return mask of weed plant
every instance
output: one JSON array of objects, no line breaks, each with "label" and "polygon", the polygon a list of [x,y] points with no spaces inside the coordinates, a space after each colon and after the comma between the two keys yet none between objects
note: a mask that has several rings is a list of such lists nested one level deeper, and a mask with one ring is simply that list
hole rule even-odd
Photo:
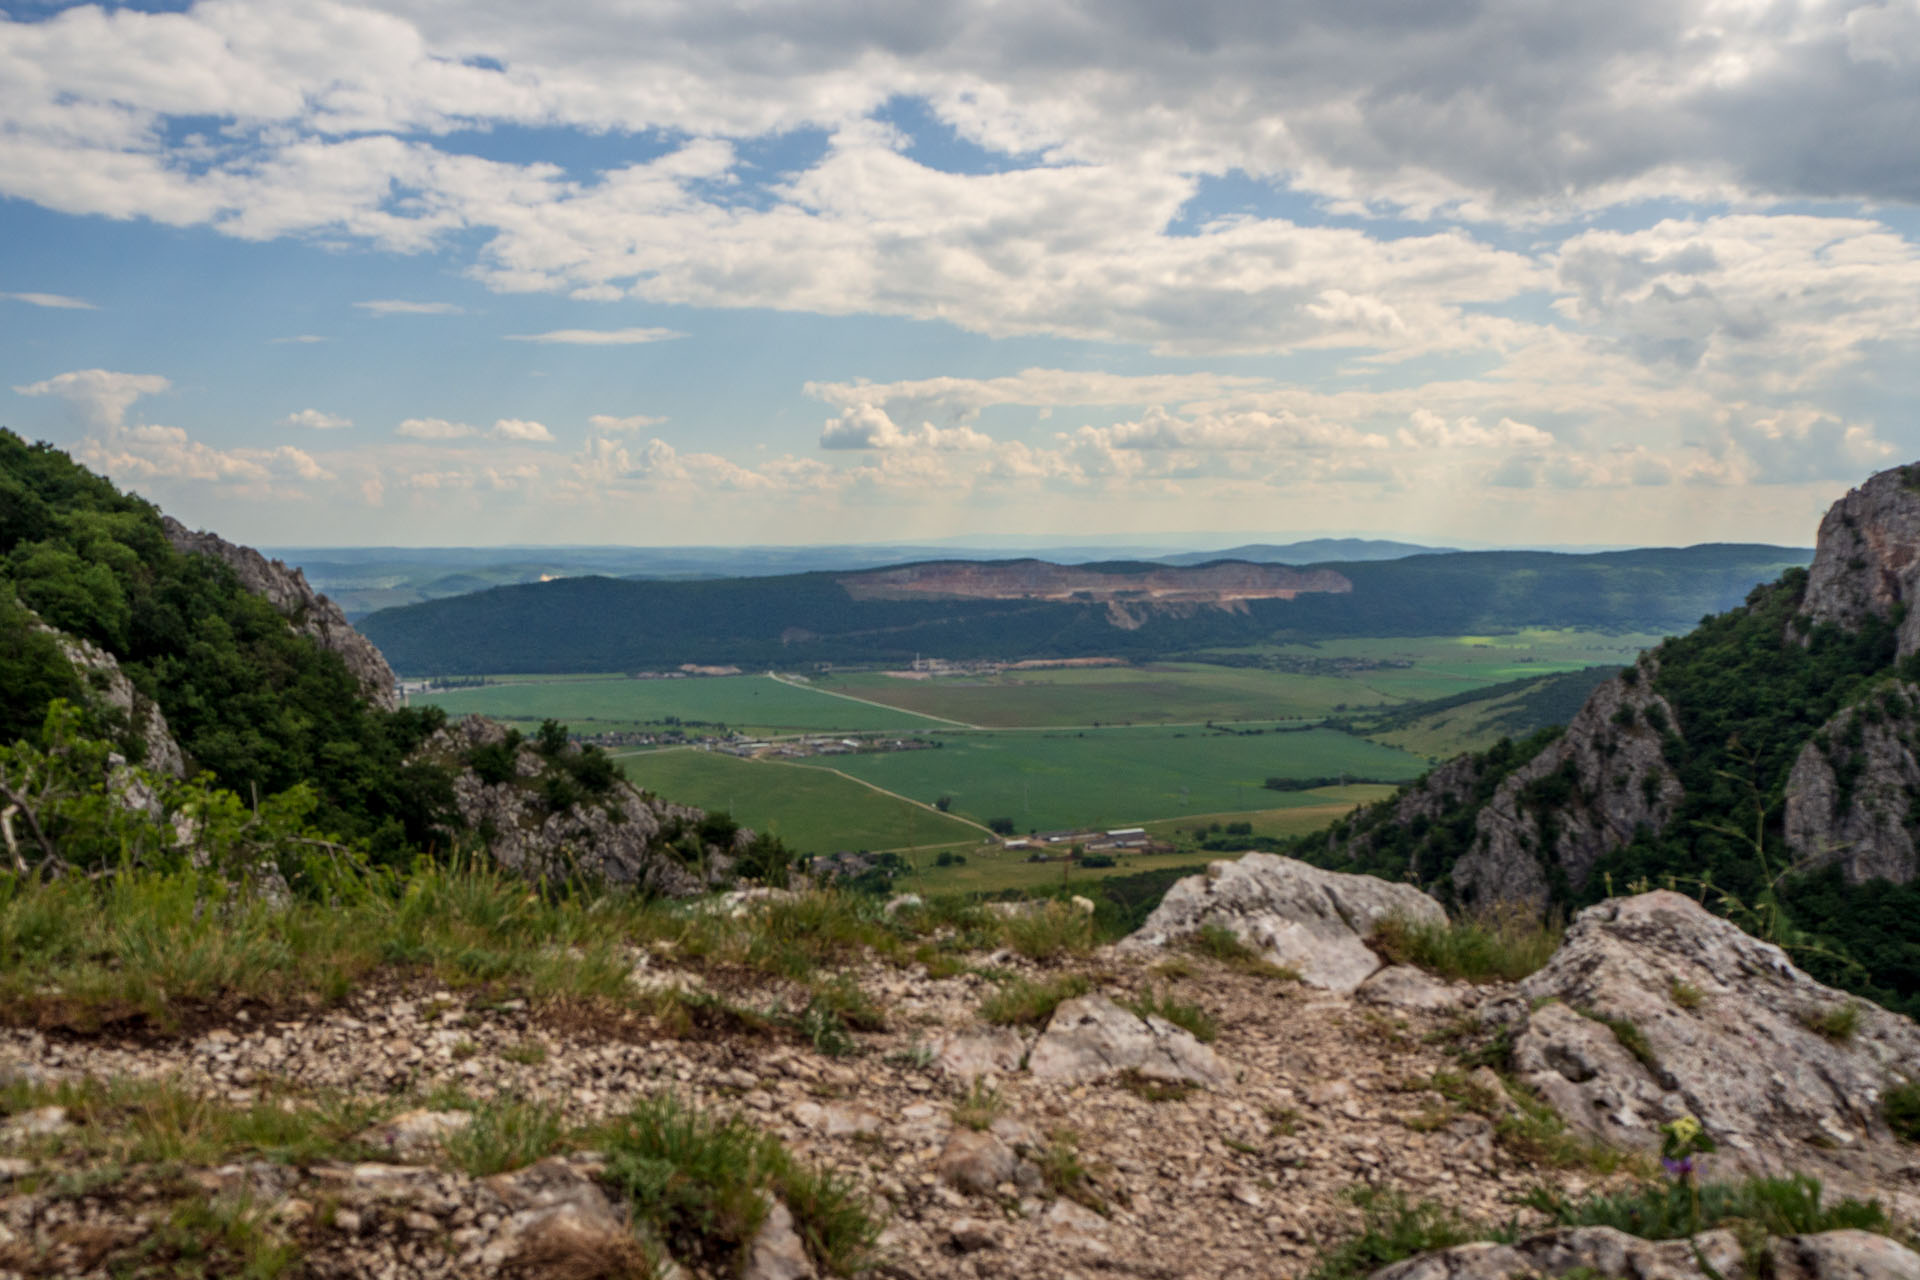
[{"label": "weed plant", "polygon": [[1150,991],[1143,996],[1128,1003],[1127,1007],[1140,1017],[1156,1016],[1184,1029],[1203,1043],[1211,1043],[1218,1039],[1219,1028],[1215,1019],[1197,1004],[1179,999],[1170,991]]},{"label": "weed plant", "polygon": [[1093,919],[1069,902],[1049,901],[1042,907],[1009,915],[1002,923],[1002,935],[1005,945],[1032,961],[1045,963],[1068,957],[1085,955],[1094,945]]},{"label": "weed plant", "polygon": [[1357,1188],[1348,1194],[1364,1215],[1361,1232],[1324,1252],[1308,1280],[1361,1280],[1386,1265],[1426,1252],[1497,1237],[1502,1233],[1466,1221],[1451,1209],[1432,1201],[1409,1202],[1401,1193],[1371,1188]]}]

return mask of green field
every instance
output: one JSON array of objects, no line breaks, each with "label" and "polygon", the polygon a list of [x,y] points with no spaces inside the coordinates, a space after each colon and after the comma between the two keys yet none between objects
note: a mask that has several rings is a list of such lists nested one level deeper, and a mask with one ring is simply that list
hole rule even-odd
[{"label": "green field", "polygon": [[[986,675],[905,679],[880,672],[850,672],[814,677],[815,687],[930,715],[995,728],[1103,726],[1121,724],[1196,724],[1210,720],[1251,721],[1320,717],[1340,711],[1443,697],[1529,675],[1543,675],[1606,663],[1624,663],[1661,637],[1560,630],[1527,630],[1506,635],[1336,640],[1312,644],[1275,645],[1235,652],[1321,669],[1296,671],[1172,662],[1123,667],[1049,668]],[[1384,664],[1344,673],[1324,669],[1341,662]]]},{"label": "green field", "polygon": [[1268,776],[1309,777],[1343,774],[1394,781],[1409,779],[1424,771],[1427,763],[1407,753],[1331,730],[1233,735],[1166,727],[1052,732],[945,732],[929,735],[945,744],[941,749],[835,757],[835,767],[888,790],[929,803],[943,795],[952,797],[953,811],[979,821],[1008,816],[1020,831],[1100,825],[1109,827],[1165,818],[1286,808],[1325,802],[1309,793],[1268,791],[1261,785]]},{"label": "green field", "polygon": [[750,760],[694,749],[669,749],[616,756],[635,785],[650,789],[674,802],[729,812],[746,826],[776,834],[798,853],[828,853],[845,849],[890,849],[951,844],[977,845],[987,834],[967,823],[880,792],[827,770],[777,762]]},{"label": "green field", "polygon": [[414,695],[415,704],[441,706],[452,716],[478,713],[509,721],[534,722],[554,717],[581,733],[662,723],[668,719],[724,725],[747,732],[906,731],[931,727],[936,723],[912,712],[869,705],[757,675],[642,681],[619,676],[555,679],[499,677],[502,683]]}]

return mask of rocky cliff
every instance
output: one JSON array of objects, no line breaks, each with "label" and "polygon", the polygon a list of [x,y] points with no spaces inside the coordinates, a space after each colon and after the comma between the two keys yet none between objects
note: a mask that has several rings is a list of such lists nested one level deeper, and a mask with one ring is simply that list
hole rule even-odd
[{"label": "rocky cliff", "polygon": [[1827,722],[1799,753],[1786,786],[1784,828],[1787,843],[1799,864],[1810,867],[1838,864],[1848,882],[1857,885],[1879,878],[1898,883],[1910,883],[1920,871],[1920,856],[1916,852],[1916,808],[1920,794],[1920,686],[1901,680],[1877,689]]},{"label": "rocky cliff", "polygon": [[299,631],[313,638],[319,645],[339,655],[360,684],[369,701],[388,710],[399,705],[394,673],[374,644],[350,625],[344,614],[329,598],[312,590],[302,571],[205,531],[193,532],[169,515],[161,519],[170,543],[183,554],[212,556],[230,566],[243,587],[269,601]]},{"label": "rocky cliff", "polygon": [[1559,887],[1561,896],[1585,887],[1599,859],[1629,843],[1639,831],[1663,829],[1678,807],[1683,789],[1662,751],[1663,734],[1679,732],[1675,710],[1655,688],[1656,660],[1644,656],[1638,664],[1598,687],[1560,738],[1506,778],[1478,815],[1474,847],[1453,868],[1453,888],[1468,907],[1515,901],[1543,910]]},{"label": "rocky cliff", "polygon": [[1910,607],[1920,600],[1920,463],[1878,473],[1833,505],[1821,522],[1815,558],[1810,568],[1803,614],[1812,623],[1828,622],[1852,629],[1871,616],[1890,618],[1900,611],[1899,656],[1903,658],[1920,651],[1920,612]]}]

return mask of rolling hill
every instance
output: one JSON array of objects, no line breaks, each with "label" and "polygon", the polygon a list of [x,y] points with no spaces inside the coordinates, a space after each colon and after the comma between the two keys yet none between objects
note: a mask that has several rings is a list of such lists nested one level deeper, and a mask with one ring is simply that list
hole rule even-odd
[{"label": "rolling hill", "polygon": [[[921,654],[959,660],[1115,656],[1139,660],[1268,642],[1336,637],[1457,634],[1536,626],[1670,631],[1741,602],[1751,587],[1811,558],[1803,549],[1741,544],[1576,555],[1544,552],[1468,552],[1316,565],[1286,571],[1224,560],[1183,568],[1139,561],[1076,566],[1079,581],[1101,580],[1099,589],[1033,590],[1035,578],[1059,579],[1058,568],[1039,561],[954,561],[852,573],[825,572],[701,581],[636,581],[591,577],[510,586],[375,612],[361,626],[401,672],[413,676],[635,670],[695,662],[790,668],[812,665],[906,662]],[[1207,586],[1285,572],[1262,593]],[[890,591],[905,577],[947,579],[951,590]]]}]

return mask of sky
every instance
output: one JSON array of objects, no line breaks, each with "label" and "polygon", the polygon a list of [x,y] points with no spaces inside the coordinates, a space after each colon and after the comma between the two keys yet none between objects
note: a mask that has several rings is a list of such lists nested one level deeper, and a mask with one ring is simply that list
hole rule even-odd
[{"label": "sky", "polygon": [[1664,544],[1740,539],[1806,545],[1825,506],[1872,471],[1920,457],[1920,0],[1609,0],[1180,0],[410,0],[238,0],[112,5],[0,0],[0,424],[59,446],[190,523],[265,546],[892,542],[989,534],[1365,535],[1480,544]]}]

